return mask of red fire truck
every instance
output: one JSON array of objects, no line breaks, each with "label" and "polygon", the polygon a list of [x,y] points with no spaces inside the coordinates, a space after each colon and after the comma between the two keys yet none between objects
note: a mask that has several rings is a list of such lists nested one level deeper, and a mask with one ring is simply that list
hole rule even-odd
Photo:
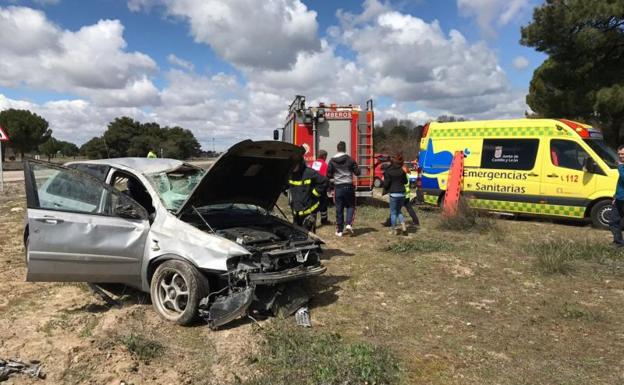
[{"label": "red fire truck", "polygon": [[[373,100],[367,100],[365,111],[359,105],[341,105],[321,103],[317,106],[305,106],[305,96],[298,95],[289,108],[285,126],[282,130],[281,140],[301,146],[306,150],[304,157],[309,164],[316,159],[319,150],[323,149],[328,152],[329,159],[335,154],[338,142],[342,141],[346,142],[347,152],[358,164],[361,170],[361,174],[355,181],[357,196],[372,196],[374,177],[373,135],[374,123]],[[279,140],[279,130],[275,130],[274,139]]]}]

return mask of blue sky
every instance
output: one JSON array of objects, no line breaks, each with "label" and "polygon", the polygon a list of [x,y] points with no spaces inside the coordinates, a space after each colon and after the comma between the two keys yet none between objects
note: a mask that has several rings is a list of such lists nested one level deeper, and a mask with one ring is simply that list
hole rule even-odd
[{"label": "blue sky", "polygon": [[308,100],[343,103],[362,103],[370,97],[376,101],[377,121],[388,117],[409,118],[421,123],[445,113],[476,119],[521,117],[527,108],[524,101],[533,70],[543,62],[545,56],[519,44],[521,26],[529,23],[536,0],[379,0],[351,1],[274,0],[259,2],[255,0],[43,0],[0,0],[0,108],[27,108],[48,119],[56,137],[80,144],[104,131],[107,123],[117,116],[127,115],[136,119],[190,128],[206,148],[211,147],[213,137],[221,150],[243,138],[269,138],[273,129],[282,124],[286,108],[296,93],[306,95]]}]

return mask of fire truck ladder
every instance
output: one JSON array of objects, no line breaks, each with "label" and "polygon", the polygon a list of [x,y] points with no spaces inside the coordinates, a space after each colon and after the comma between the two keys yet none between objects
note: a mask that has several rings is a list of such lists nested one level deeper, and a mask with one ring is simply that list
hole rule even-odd
[{"label": "fire truck ladder", "polygon": [[358,164],[361,170],[361,174],[357,181],[358,190],[361,188],[366,189],[370,189],[373,184],[374,173],[373,164],[373,140],[372,136],[374,120],[373,119],[373,103],[371,99],[366,102],[366,112],[360,116],[358,123],[357,150],[358,158]]}]

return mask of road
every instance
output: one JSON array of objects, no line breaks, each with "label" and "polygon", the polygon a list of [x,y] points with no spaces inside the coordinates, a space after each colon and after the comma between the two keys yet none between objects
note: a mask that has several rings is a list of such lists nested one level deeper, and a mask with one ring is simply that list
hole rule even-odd
[{"label": "road", "polygon": [[[19,170],[19,171],[3,171],[4,182],[19,182],[24,180],[24,175],[23,171]],[[199,161],[190,161],[189,163],[206,169],[210,167],[214,162],[214,160],[201,160]]]}]

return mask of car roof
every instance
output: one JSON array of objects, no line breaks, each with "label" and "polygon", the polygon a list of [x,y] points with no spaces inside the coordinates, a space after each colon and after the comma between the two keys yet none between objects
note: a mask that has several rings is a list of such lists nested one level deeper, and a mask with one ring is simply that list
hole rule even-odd
[{"label": "car roof", "polygon": [[139,173],[146,174],[150,174],[160,172],[164,172],[173,170],[185,164],[183,161],[167,158],[154,158],[132,157],[127,157],[123,158],[115,158],[92,160],[70,162],[66,165],[75,164],[95,164],[106,165],[119,168],[121,167],[131,169]]}]

